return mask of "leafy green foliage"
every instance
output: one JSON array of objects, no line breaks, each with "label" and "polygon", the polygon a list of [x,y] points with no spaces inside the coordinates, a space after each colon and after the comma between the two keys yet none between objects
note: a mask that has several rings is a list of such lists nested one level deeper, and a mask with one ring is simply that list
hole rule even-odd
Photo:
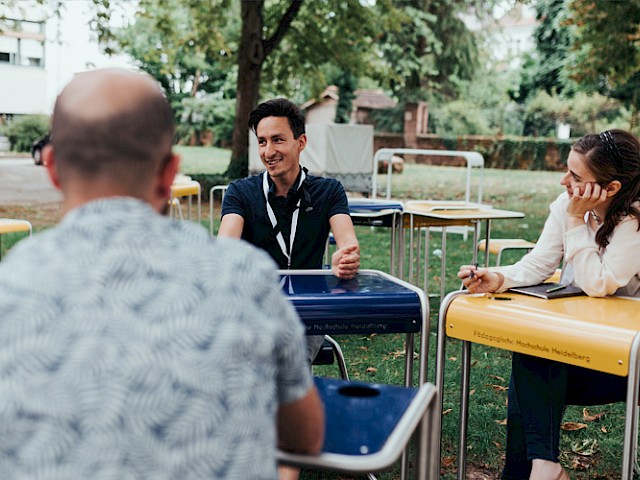
[{"label": "leafy green foliage", "polygon": [[196,145],[202,145],[203,141],[202,136],[210,132],[214,135],[211,144],[218,147],[227,148],[231,145],[234,119],[235,115],[235,101],[231,99],[222,99],[215,95],[211,94],[197,97],[184,98],[181,103],[182,117],[177,129],[178,139],[181,143],[192,143]]},{"label": "leafy green foliage", "polygon": [[379,131],[395,133],[402,133],[404,129],[404,122],[405,104],[401,103],[392,108],[389,108],[377,110],[372,110],[369,115],[374,122],[376,131]]},{"label": "leafy green foliage", "polygon": [[[264,96],[283,95],[303,101],[320,93],[342,72],[357,77],[365,73],[371,66],[373,45],[378,27],[375,8],[357,0],[322,0],[303,3],[298,14],[292,21],[286,36],[282,39],[280,47],[265,60],[261,90]],[[264,39],[275,30],[277,25],[276,21],[283,15],[287,2],[266,2],[264,9],[265,28]]]},{"label": "leafy green foliage", "polygon": [[475,102],[460,99],[446,103],[436,110],[430,117],[430,126],[435,132],[450,135],[479,134],[491,134],[492,132],[485,111]]},{"label": "leafy green foliage", "polygon": [[570,123],[572,131],[572,136],[581,136],[588,133],[615,127],[622,128],[624,124],[620,102],[596,93],[591,95],[581,92],[570,98],[557,95],[550,95],[543,91],[539,91],[528,103],[525,112],[525,134],[537,136],[555,136],[555,130],[558,122]]},{"label": "leafy green foliage", "polygon": [[392,3],[395,8],[394,28],[382,30],[379,46],[380,51],[386,63],[383,77],[379,77],[380,81],[388,84],[394,94],[408,101],[424,100],[428,92],[441,94],[447,97],[457,96],[454,80],[459,79],[471,79],[478,65],[478,51],[475,37],[460,18],[460,13],[467,13],[469,7],[479,2],[456,0],[438,0],[427,2],[416,0],[398,0]]},{"label": "leafy green foliage", "polygon": [[640,70],[638,66],[640,62],[640,3],[635,1],[577,0],[572,0],[570,4],[573,16],[568,22],[576,26],[576,39],[574,47],[577,53],[577,61],[571,76],[586,89],[594,90],[623,101],[632,111],[629,128],[633,130],[638,127],[640,111]]},{"label": "leafy green foliage", "polygon": [[5,134],[9,139],[12,151],[25,152],[29,152],[33,142],[47,133],[50,127],[50,121],[48,116],[44,115],[26,115],[15,117],[4,129]]},{"label": "leafy green foliage", "polygon": [[572,76],[582,83],[600,84],[603,77],[607,83],[616,86],[626,83],[637,70],[640,63],[640,3],[633,1],[581,0],[573,0],[569,3],[574,17],[566,21],[577,26],[575,47],[578,52],[578,62]]},{"label": "leafy green foliage", "polygon": [[569,79],[567,74],[568,66],[572,60],[570,48],[573,42],[573,28],[566,22],[568,15],[566,4],[566,0],[539,0],[535,3],[536,19],[540,22],[536,28],[534,34],[537,49],[526,57],[523,65],[521,82],[518,93],[513,95],[520,102],[525,101],[537,91],[541,90],[551,95],[564,93],[571,94],[575,86]]},{"label": "leafy green foliage", "polygon": [[236,28],[239,23],[233,23],[234,16],[227,15],[233,3],[228,0],[211,0],[206,8],[202,8],[202,3],[196,0],[141,0],[138,5],[134,23],[121,30],[114,31],[107,24],[118,4],[107,0],[93,0],[97,9],[94,27],[98,32],[100,39],[108,45],[107,52],[121,51],[130,55],[141,68],[159,81],[176,112],[180,114],[180,103],[183,98],[195,96],[197,92],[217,92],[228,93],[227,76],[233,63],[230,47],[224,34],[230,29]]},{"label": "leafy green foliage", "polygon": [[354,92],[357,85],[357,78],[347,71],[343,71],[330,82],[338,87],[339,97],[336,109],[335,123],[341,123],[345,124],[349,123],[352,109],[352,102],[355,97],[355,93]]},{"label": "leafy green foliage", "polygon": [[[109,20],[119,4],[111,0],[93,0],[96,10],[94,27],[109,51],[123,51],[135,58],[141,68],[159,80],[176,111],[177,118],[182,118],[183,98],[196,97],[201,92],[222,94],[222,98],[237,98],[233,154],[229,172],[242,172],[246,157],[246,117],[260,98],[286,95],[299,103],[321,92],[332,79],[332,71],[347,72],[351,79],[344,78],[343,93],[355,90],[355,79],[366,74],[390,86],[395,93],[404,91],[406,99],[421,98],[420,89],[427,88],[450,96],[456,93],[455,79],[470,78],[477,64],[475,39],[459,17],[471,6],[492,4],[494,0],[439,0],[432,2],[400,0],[380,0],[374,3],[355,0],[319,0],[311,2],[267,0],[263,2],[214,0],[205,4],[197,0],[140,0],[135,23],[118,32],[109,27]],[[338,112],[340,122],[348,119],[348,99]],[[231,78],[238,80],[234,88],[229,88]],[[237,71],[229,68],[237,63]]]}]

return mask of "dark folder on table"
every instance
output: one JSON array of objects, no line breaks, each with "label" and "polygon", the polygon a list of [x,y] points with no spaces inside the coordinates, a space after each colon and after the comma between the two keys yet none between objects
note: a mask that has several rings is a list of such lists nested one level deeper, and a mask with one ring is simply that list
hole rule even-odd
[{"label": "dark folder on table", "polygon": [[546,282],[536,285],[510,288],[508,292],[519,293],[546,299],[560,298],[574,296],[585,295],[585,293],[578,287],[570,285],[563,285],[559,283]]}]

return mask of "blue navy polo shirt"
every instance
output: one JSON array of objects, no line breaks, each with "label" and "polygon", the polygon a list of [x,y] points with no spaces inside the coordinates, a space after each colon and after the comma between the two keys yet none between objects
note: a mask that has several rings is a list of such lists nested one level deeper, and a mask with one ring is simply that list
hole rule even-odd
[{"label": "blue navy polo shirt", "polygon": [[[348,200],[341,183],[334,179],[308,175],[299,190],[296,188],[299,182],[299,176],[286,197],[276,197],[275,186],[269,177],[269,200],[278,222],[283,224],[282,233],[288,247],[291,228],[291,218],[299,197],[301,202],[296,234],[294,241],[291,269],[313,269],[322,267],[326,241],[330,231],[329,219],[336,214],[349,214]],[[229,185],[224,197],[221,216],[232,213],[242,216],[244,220],[242,239],[268,252],[282,270],[287,268],[287,261],[278,244],[267,211],[262,186],[262,174],[234,181]]]}]

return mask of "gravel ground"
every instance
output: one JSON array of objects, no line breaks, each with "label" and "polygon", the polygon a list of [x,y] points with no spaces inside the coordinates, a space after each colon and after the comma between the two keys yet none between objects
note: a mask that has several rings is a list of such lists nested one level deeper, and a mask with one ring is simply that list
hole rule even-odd
[{"label": "gravel ground", "polygon": [[21,156],[9,156],[5,154],[0,157],[0,217],[25,219],[31,221],[35,228],[50,226],[58,222],[61,217],[61,194],[51,185],[45,167],[35,166],[31,157]]}]

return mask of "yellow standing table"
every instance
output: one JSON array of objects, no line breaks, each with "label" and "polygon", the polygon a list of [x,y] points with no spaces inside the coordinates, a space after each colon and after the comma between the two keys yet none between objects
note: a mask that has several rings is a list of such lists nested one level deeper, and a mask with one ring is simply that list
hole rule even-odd
[{"label": "yellow standing table", "polygon": [[640,299],[620,297],[591,298],[586,296],[570,297],[547,300],[523,295],[506,293],[500,294],[472,295],[465,291],[449,293],[442,303],[439,317],[436,375],[440,403],[442,398],[444,375],[446,336],[462,340],[461,376],[460,438],[458,460],[459,464],[458,479],[465,479],[466,436],[468,413],[471,344],[476,343],[562,362],[616,375],[628,377],[628,385],[623,456],[622,479],[631,479],[633,472],[635,438],[637,434],[638,372],[640,365]]},{"label": "yellow standing table", "polygon": [[182,198],[186,197],[188,201],[188,207],[187,218],[191,221],[192,197],[196,195],[197,207],[197,219],[199,223],[201,220],[201,187],[199,182],[190,179],[190,177],[182,176],[176,176],[176,178],[171,186],[170,209],[174,208],[174,202]]},{"label": "yellow standing table", "polygon": [[[442,245],[440,285],[440,298],[444,298],[446,277],[447,227],[460,226],[473,227],[474,236],[471,262],[475,264],[477,257],[476,247],[479,237],[479,226],[481,222],[485,222],[485,238],[487,251],[484,264],[488,266],[488,251],[490,240],[491,221],[499,219],[516,219],[525,217],[523,212],[495,209],[490,206],[474,203],[455,201],[412,201],[406,203],[403,213],[403,234],[405,229],[409,229],[410,234],[409,243],[409,280],[413,279],[413,272],[414,256],[420,263],[421,249],[419,243],[414,241],[414,233],[416,229],[438,227],[442,229]],[[424,251],[424,291],[428,293],[428,229]],[[404,251],[400,256],[400,278],[404,276],[403,265]],[[404,246],[404,235],[400,242],[401,250]]]},{"label": "yellow standing table", "polygon": [[[27,232],[30,237],[32,234],[32,224],[28,221],[24,220],[14,219],[0,218],[0,236],[4,234],[12,233]],[[1,236],[0,238],[0,248],[1,246]],[[1,258],[1,249],[0,251],[0,260]]]}]

